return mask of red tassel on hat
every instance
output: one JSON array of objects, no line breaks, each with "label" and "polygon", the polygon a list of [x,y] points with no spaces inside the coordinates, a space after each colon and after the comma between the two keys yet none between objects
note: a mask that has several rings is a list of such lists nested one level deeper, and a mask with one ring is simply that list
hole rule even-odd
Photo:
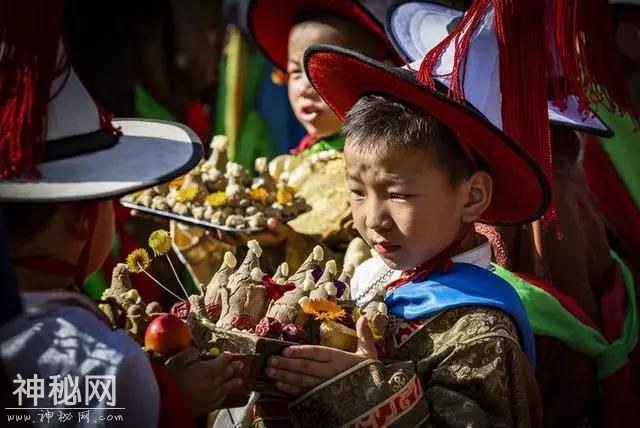
[{"label": "red tassel on hat", "polygon": [[57,56],[62,22],[63,0],[0,0],[0,174],[4,179],[25,173],[32,176],[36,174],[36,165],[43,155],[46,136],[47,107],[52,83],[67,65],[57,62]]},{"label": "red tassel on hat", "polygon": [[631,113],[637,126],[640,122],[640,116],[638,107],[631,98],[625,73],[620,60],[615,37],[611,7],[608,0],[547,0],[549,22],[547,31],[552,45],[556,50],[549,55],[548,67],[550,75],[553,79],[552,86],[552,95],[558,105],[562,106],[567,95],[574,95],[578,98],[581,111],[586,112],[591,104],[600,104],[613,113]]},{"label": "red tassel on hat", "polygon": [[[422,62],[417,79],[428,86],[435,87],[432,72],[439,59],[451,43],[455,43],[454,66],[450,77],[451,81],[449,95],[455,100],[460,101],[464,100],[464,66],[472,36],[487,12],[493,7],[500,62],[503,129],[506,134],[528,152],[531,157],[541,166],[550,184],[552,176],[552,156],[550,138],[547,99],[545,12],[544,2],[533,0],[475,0],[454,31],[428,54]],[[552,221],[555,216],[554,204],[552,204],[547,219]]]}]

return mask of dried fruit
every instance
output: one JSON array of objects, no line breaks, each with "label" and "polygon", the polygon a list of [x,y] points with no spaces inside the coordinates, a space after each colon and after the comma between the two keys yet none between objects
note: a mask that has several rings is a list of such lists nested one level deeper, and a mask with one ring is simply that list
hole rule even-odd
[{"label": "dried fruit", "polygon": [[249,315],[242,314],[234,317],[230,324],[231,328],[235,328],[239,330],[249,330],[253,329],[257,322]]},{"label": "dried fruit", "polygon": [[190,311],[190,303],[187,301],[181,301],[176,303],[172,306],[170,310],[170,314],[184,320],[186,320],[187,317]]},{"label": "dried fruit", "polygon": [[280,339],[283,329],[281,323],[277,319],[269,317],[264,317],[258,324],[255,328],[255,334],[260,337],[264,337],[276,339]]},{"label": "dried fruit", "polygon": [[307,339],[306,331],[296,324],[291,323],[284,326],[282,330],[282,339],[286,341],[297,343],[305,343]]}]

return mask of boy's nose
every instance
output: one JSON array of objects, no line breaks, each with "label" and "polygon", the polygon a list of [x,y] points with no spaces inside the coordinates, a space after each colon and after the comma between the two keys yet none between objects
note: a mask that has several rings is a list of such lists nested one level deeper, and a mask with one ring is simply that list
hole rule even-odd
[{"label": "boy's nose", "polygon": [[391,220],[384,203],[377,201],[372,199],[369,205],[367,210],[365,222],[365,226],[369,229],[374,230],[384,230],[389,229],[391,224]]}]

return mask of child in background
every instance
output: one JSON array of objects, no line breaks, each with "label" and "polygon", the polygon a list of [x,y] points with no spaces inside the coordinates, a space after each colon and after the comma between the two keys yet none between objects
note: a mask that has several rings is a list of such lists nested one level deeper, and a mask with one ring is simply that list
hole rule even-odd
[{"label": "child in background", "polygon": [[[388,42],[382,26],[358,1],[342,0],[282,1],[275,7],[269,0],[255,0],[250,3],[248,14],[249,29],[258,46],[273,63],[284,73],[292,109],[308,133],[294,151],[296,155],[280,156],[273,161],[270,169],[276,176],[287,175],[289,184],[298,190],[311,206],[313,210],[284,225],[271,222],[268,231],[254,235],[219,233],[217,239],[198,233],[196,229],[175,227],[175,244],[199,282],[207,283],[218,268],[207,255],[220,249],[227,249],[221,241],[236,246],[240,252],[248,240],[257,239],[266,251],[263,259],[267,270],[274,269],[284,258],[294,271],[316,244],[322,243],[329,257],[341,260],[349,243],[356,235],[352,225],[348,202],[348,191],[344,177],[344,160],[342,153],[345,138],[339,134],[341,122],[311,86],[302,68],[303,51],[312,44],[327,43],[349,48],[375,58],[397,60],[397,56]],[[268,267],[270,259],[274,266]]]},{"label": "child in background", "polygon": [[[78,388],[78,396],[65,386],[65,397],[48,390],[34,401],[23,395],[18,401],[36,425],[46,425],[37,408],[91,408],[91,423],[103,427],[116,411],[123,417],[123,426],[195,426],[195,418],[207,414],[219,405],[231,388],[239,386],[242,381],[234,375],[241,367],[226,355],[202,362],[197,349],[190,347],[170,358],[164,366],[149,359],[138,343],[123,330],[115,330],[96,304],[80,291],[87,276],[102,265],[110,249],[114,230],[114,214],[112,198],[168,181],[185,173],[196,165],[202,156],[201,143],[191,130],[178,124],[131,120],[112,121],[87,92],[68,62],[60,40],[60,6],[54,2],[37,2],[33,6],[43,9],[21,22],[19,9],[12,15],[11,31],[0,31],[3,35],[1,56],[0,116],[7,118],[2,135],[0,198],[8,226],[14,267],[20,289],[24,313],[0,329],[0,357],[15,394],[20,394],[20,380],[30,383],[39,380],[50,387],[52,379],[71,380]],[[89,395],[91,391],[86,381],[93,376],[113,377],[110,404]],[[83,421],[75,415],[69,426],[83,425]],[[19,111],[28,112],[25,116],[11,114]],[[46,26],[35,17],[46,19]]]}]

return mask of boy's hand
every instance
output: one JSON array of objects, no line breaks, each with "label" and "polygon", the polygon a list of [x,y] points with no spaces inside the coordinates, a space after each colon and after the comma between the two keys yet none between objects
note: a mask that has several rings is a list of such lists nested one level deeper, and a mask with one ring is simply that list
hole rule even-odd
[{"label": "boy's hand", "polygon": [[186,402],[196,417],[205,415],[216,409],[223,401],[230,391],[241,387],[243,379],[236,376],[242,369],[242,362],[238,361],[231,362],[229,354],[225,353],[214,359],[202,360],[197,350],[192,346],[173,356],[166,362],[165,366],[173,379],[178,385]]},{"label": "boy's hand", "polygon": [[267,229],[261,232],[249,233],[238,232],[236,233],[219,230],[216,230],[217,236],[218,239],[230,245],[239,246],[244,246],[251,240],[256,240],[262,248],[274,247],[285,241],[288,235],[289,227],[281,223],[276,218],[269,218],[267,224]]},{"label": "boy's hand", "polygon": [[271,357],[268,362],[267,375],[276,381],[276,387],[284,392],[297,396],[349,369],[361,362],[370,359],[376,359],[378,356],[372,333],[369,327],[367,318],[363,316],[358,321],[356,328],[358,339],[358,347],[355,353],[348,352],[328,347],[308,345],[294,346],[285,349],[282,356]]}]

